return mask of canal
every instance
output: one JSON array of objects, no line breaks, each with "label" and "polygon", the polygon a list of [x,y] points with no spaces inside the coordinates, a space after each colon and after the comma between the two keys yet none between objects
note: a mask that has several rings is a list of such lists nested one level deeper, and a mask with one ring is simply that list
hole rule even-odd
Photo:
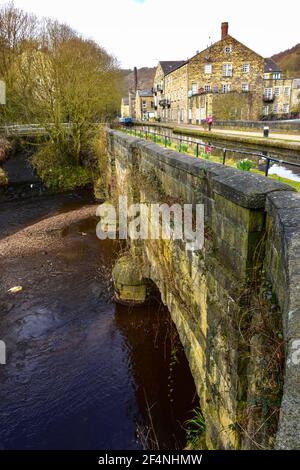
[{"label": "canal", "polygon": [[[227,154],[228,160],[232,160],[235,162],[245,158],[252,160],[254,169],[255,168],[265,172],[265,161],[256,156],[246,156],[242,154],[230,152],[230,149],[238,150],[257,153],[264,153],[268,156],[275,159],[284,161],[285,163],[271,163],[269,171],[270,175],[275,174],[283,178],[291,179],[293,181],[300,182],[300,152],[293,150],[272,148],[268,147],[264,149],[262,146],[251,144],[235,142],[231,143],[227,141],[219,139],[214,139],[210,141],[206,139],[197,138],[193,136],[182,135],[177,133],[175,134],[171,129],[163,127],[155,128],[151,126],[145,126],[136,128],[139,130],[143,130],[153,134],[155,131],[169,138],[176,139],[182,138],[182,142],[198,142],[200,145],[200,152],[209,142],[212,146],[221,147],[213,149],[213,154],[222,158],[224,148],[228,149]],[[285,162],[297,163],[298,167],[290,165]]]},{"label": "canal", "polygon": [[[182,449],[186,444],[185,421],[193,416],[193,410],[197,405],[195,387],[185,356],[169,314],[158,299],[146,307],[131,309],[114,304],[111,274],[112,265],[121,248],[116,241],[98,241],[95,231],[97,221],[95,214],[96,206],[87,192],[54,195],[45,195],[0,204],[0,339],[6,342],[7,364],[0,366],[0,449],[97,449],[101,450],[124,449]],[[13,294],[8,290],[17,285],[23,288],[20,292]]]}]

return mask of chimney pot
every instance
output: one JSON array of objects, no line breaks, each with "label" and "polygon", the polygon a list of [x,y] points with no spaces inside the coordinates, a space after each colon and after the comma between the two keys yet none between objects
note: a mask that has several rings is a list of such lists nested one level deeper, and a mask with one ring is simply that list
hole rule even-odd
[{"label": "chimney pot", "polygon": [[221,39],[224,39],[228,34],[228,30],[229,26],[228,22],[223,22],[221,25]]}]

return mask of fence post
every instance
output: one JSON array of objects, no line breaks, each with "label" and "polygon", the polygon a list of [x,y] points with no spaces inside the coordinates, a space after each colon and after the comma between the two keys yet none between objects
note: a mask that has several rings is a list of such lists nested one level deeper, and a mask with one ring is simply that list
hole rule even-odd
[{"label": "fence post", "polygon": [[179,142],[179,152],[181,152],[182,139],[180,137]]},{"label": "fence post", "polygon": [[165,134],[164,139],[164,146],[167,147],[167,137]]},{"label": "fence post", "polygon": [[199,158],[199,143],[196,143],[196,158]]},{"label": "fence post", "polygon": [[145,139],[148,140],[148,132],[149,131],[145,130]]},{"label": "fence post", "polygon": [[267,158],[266,166],[265,175],[267,178],[269,170],[270,166],[270,160],[271,159]]},{"label": "fence post", "polygon": [[224,148],[223,151],[223,165],[225,165],[226,159],[227,150]]},{"label": "fence post", "polygon": [[154,130],[154,141],[156,144],[156,130]]}]

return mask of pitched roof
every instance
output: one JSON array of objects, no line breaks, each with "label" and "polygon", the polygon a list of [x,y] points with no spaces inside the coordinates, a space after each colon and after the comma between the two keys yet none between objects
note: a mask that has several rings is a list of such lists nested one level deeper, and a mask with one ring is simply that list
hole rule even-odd
[{"label": "pitched roof", "polygon": [[145,89],[143,90],[138,90],[138,92],[139,96],[144,97],[151,97],[153,96],[153,92],[152,89]]},{"label": "pitched roof", "polygon": [[161,61],[159,62],[163,71],[165,75],[173,71],[184,64],[185,64],[186,61]]},{"label": "pitched roof", "polygon": [[282,71],[280,67],[270,58],[266,58],[265,61],[265,66],[264,70],[266,73],[269,72],[280,72]]}]

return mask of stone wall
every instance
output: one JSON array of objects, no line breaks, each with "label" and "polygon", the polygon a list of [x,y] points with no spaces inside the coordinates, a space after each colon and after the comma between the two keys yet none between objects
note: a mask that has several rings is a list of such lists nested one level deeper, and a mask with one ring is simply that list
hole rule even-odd
[{"label": "stone wall", "polygon": [[[144,277],[150,279],[156,284],[178,330],[195,381],[206,423],[206,442],[209,449],[268,448],[273,447],[277,428],[271,427],[278,411],[271,400],[266,415],[265,404],[259,401],[258,391],[274,379],[274,370],[265,364],[277,357],[281,341],[278,320],[283,319],[287,354],[284,391],[277,440],[277,448],[300,448],[299,432],[293,435],[292,430],[299,429],[300,418],[299,413],[299,365],[291,361],[300,332],[299,319],[299,234],[300,196],[289,187],[258,175],[251,174],[178,153],[110,129],[108,135],[111,170],[115,184],[111,191],[128,196],[132,202],[203,203],[205,208],[205,241],[203,249],[193,252],[187,251],[183,241],[147,240],[132,243],[131,247]],[[262,328],[267,320],[274,326],[274,338]],[[263,276],[270,286],[267,297],[262,297]],[[267,298],[271,292],[272,301]],[[279,389],[277,399],[281,398]]]},{"label": "stone wall", "polygon": [[[263,79],[264,67],[264,59],[229,35],[222,40],[214,44],[207,49],[197,54],[188,61],[188,89],[192,91],[193,88],[205,90],[208,86],[212,92],[222,93],[224,86],[229,86],[230,90],[238,93],[242,92],[242,84],[248,85],[249,93],[251,93],[251,107],[246,119],[258,119],[262,112],[262,100],[264,83]],[[209,92],[204,98],[208,103],[200,106],[199,111],[200,120],[206,117],[206,111],[200,112],[208,106],[207,113],[216,115],[216,111],[209,102],[213,98]],[[223,64],[231,64],[232,68],[232,76],[224,76],[223,69]],[[193,113],[191,123],[195,124],[198,116]],[[243,71],[243,64],[249,64],[249,69],[247,72]],[[207,73],[208,71],[204,66],[211,66],[211,73]],[[193,96],[189,99],[194,100]],[[230,52],[225,51],[230,50]]]},{"label": "stone wall", "polygon": [[182,123],[186,123],[188,119],[187,113],[188,101],[188,78],[187,80],[188,65],[184,64],[176,69],[165,77],[165,90],[164,95],[166,99],[170,102],[170,108],[167,108],[166,112],[164,116],[166,121],[171,122]]}]

